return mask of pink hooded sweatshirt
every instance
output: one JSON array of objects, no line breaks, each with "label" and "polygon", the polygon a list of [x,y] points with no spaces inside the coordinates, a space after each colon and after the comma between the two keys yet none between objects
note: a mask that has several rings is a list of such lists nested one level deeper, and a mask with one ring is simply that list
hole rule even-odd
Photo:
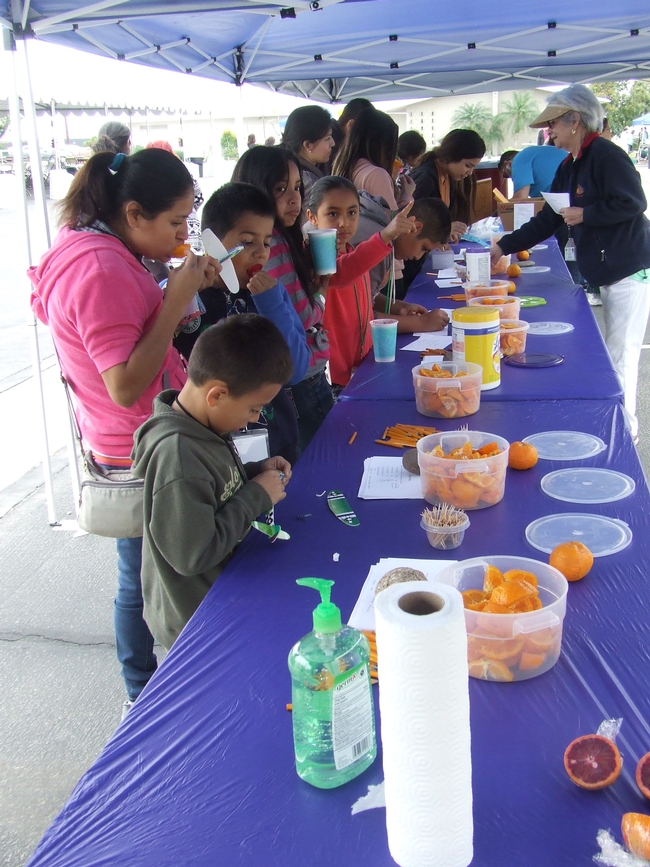
[{"label": "pink hooded sweatshirt", "polygon": [[31,298],[32,309],[39,320],[50,327],[63,372],[75,397],[76,414],[84,441],[94,451],[105,456],[128,457],[132,451],[134,431],[151,416],[153,399],[164,387],[181,388],[187,379],[180,356],[170,343],[163,365],[153,382],[130,408],[120,407],[110,397],[101,375],[107,369],[127,361],[137,343],[153,324],[162,306],[162,291],[152,276],[122,242],[114,236],[63,228],[37,268],[29,268],[28,275],[34,286]]}]

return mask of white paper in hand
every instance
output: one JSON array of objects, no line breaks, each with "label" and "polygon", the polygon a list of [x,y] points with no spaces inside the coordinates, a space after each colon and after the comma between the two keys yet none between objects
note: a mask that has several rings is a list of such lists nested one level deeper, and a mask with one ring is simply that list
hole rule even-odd
[{"label": "white paper in hand", "polygon": [[[214,233],[208,228],[202,231],[201,236],[205,251],[210,256],[216,259],[222,259],[228,252],[224,246]],[[233,294],[237,294],[240,288],[232,260],[229,259],[222,263],[222,268],[220,275],[229,290]]]},{"label": "white paper in hand", "polygon": [[547,192],[542,192],[542,195],[545,200],[552,208],[555,212],[559,214],[561,209],[570,207],[570,198],[568,192],[557,193]]}]

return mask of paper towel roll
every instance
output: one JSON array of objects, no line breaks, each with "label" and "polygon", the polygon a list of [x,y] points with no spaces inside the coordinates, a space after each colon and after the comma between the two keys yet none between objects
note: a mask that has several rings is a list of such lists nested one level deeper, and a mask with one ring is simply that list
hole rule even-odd
[{"label": "paper towel roll", "polygon": [[377,596],[375,603],[376,631],[379,666],[379,691],[388,841],[391,855],[400,867],[467,867],[473,856],[473,836],[467,651],[467,643],[462,597],[454,587],[435,583],[409,582],[391,586]]}]

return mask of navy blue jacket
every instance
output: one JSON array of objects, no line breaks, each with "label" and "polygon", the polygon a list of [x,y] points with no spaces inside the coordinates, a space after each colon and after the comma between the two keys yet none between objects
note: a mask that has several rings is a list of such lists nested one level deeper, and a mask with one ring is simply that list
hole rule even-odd
[{"label": "navy blue jacket", "polygon": [[[575,242],[577,262],[580,272],[591,286],[603,286],[614,283],[650,266],[650,223],[644,215],[647,205],[639,175],[630,159],[620,147],[594,133],[586,138],[582,149],[575,160],[570,156],[560,164],[551,187],[552,192],[569,192],[571,206],[584,208],[583,224],[571,227],[571,234]],[[564,221],[547,203],[538,214],[518,230],[502,238],[498,243],[505,254],[514,253],[531,247],[555,233]]]}]

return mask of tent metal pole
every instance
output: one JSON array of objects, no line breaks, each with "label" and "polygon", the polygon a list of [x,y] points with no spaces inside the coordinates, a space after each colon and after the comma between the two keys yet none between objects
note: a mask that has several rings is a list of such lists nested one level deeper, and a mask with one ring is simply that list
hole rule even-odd
[{"label": "tent metal pole", "polygon": [[[16,43],[11,33],[5,47],[10,51],[9,73],[10,77],[10,112],[14,143],[14,170],[17,187],[19,208],[21,212],[25,242],[25,258],[27,267],[32,264],[32,256],[31,241],[24,176],[19,95],[16,70]],[[32,353],[32,365],[41,419],[42,436],[41,441],[44,481],[48,518],[48,522],[53,526],[58,525],[54,501],[52,474],[44,400],[40,352],[37,330],[37,322],[33,313],[29,310],[27,322],[30,332],[30,341]],[[26,109],[28,100],[33,114],[33,104],[30,90],[29,97],[23,100],[23,104]],[[37,162],[40,177],[40,157]]]}]

